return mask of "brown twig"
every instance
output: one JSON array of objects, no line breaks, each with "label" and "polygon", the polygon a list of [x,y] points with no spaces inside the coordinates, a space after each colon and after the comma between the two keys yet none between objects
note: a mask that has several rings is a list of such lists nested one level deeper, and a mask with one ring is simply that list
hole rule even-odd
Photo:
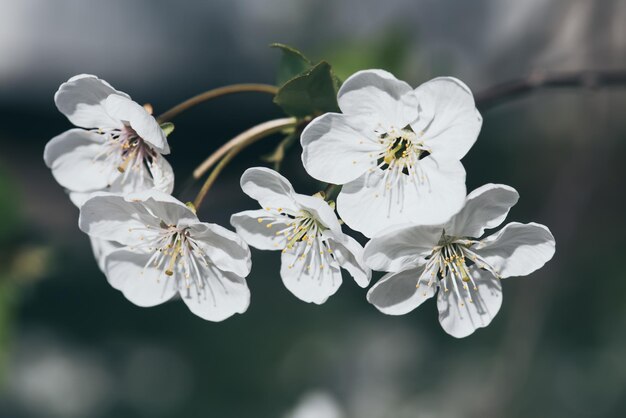
[{"label": "brown twig", "polygon": [[216,88],[197,95],[177,105],[160,115],[157,119],[159,123],[169,121],[184,111],[196,105],[214,98],[224,95],[243,92],[257,92],[268,93],[274,95],[277,93],[278,89],[276,86],[264,84],[249,83],[251,84],[237,84]]},{"label": "brown twig", "polygon": [[535,72],[525,77],[501,83],[493,86],[475,95],[475,100],[478,108],[483,111],[491,108],[501,103],[532,92],[536,90],[548,88],[567,88],[572,87],[595,88],[617,86],[626,86],[626,70],[580,70],[582,71],[555,73]]}]

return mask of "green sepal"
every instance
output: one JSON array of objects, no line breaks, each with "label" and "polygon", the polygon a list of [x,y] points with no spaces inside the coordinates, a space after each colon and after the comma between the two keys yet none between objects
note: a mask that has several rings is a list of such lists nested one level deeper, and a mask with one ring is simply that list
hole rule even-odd
[{"label": "green sepal", "polygon": [[291,116],[299,117],[314,116],[328,112],[339,112],[337,101],[338,82],[332,71],[331,67],[327,62],[322,61],[309,70],[294,78],[289,81],[282,86],[274,98],[274,102],[283,109],[285,113]]},{"label": "green sepal", "polygon": [[274,150],[274,151],[261,157],[262,160],[266,162],[274,163],[274,171],[280,171],[281,165],[283,160],[285,156],[286,151],[294,144],[299,137],[299,133],[293,132],[285,137],[283,140],[281,140]]},{"label": "green sepal", "polygon": [[193,202],[186,202],[185,205],[188,208],[195,214],[196,212],[196,208]]},{"label": "green sepal", "polygon": [[173,123],[171,122],[165,122],[161,124],[160,125],[161,129],[163,130],[166,136],[168,136],[174,131],[175,127]]},{"label": "green sepal", "polygon": [[277,85],[281,86],[301,74],[313,67],[313,63],[309,60],[298,50],[290,46],[279,43],[273,43],[269,47],[280,49],[282,54],[277,73]]}]

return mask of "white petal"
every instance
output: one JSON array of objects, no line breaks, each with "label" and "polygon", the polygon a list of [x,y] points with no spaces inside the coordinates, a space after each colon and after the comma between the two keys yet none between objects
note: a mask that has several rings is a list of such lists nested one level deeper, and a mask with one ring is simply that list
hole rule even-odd
[{"label": "white petal", "polygon": [[546,226],[535,223],[523,224],[514,222],[508,224],[498,232],[484,239],[472,249],[481,256],[500,274],[502,278],[527,275],[542,267],[548,261],[552,258],[555,252],[555,241],[553,235]]},{"label": "white petal", "polygon": [[310,213],[314,218],[320,222],[326,227],[336,232],[341,233],[341,226],[334,211],[323,198],[315,196],[310,196],[298,194],[294,194],[295,199],[300,208]]},{"label": "white petal", "polygon": [[221,271],[214,267],[204,268],[201,287],[197,285],[194,281],[190,288],[181,289],[180,292],[183,302],[187,305],[191,312],[203,319],[216,322],[224,320],[237,313],[244,313],[248,308],[250,301],[250,292],[245,279],[233,273]]},{"label": "white petal", "polygon": [[471,304],[464,289],[460,289],[461,301],[453,288],[446,292],[440,287],[437,302],[440,324],[447,333],[457,338],[462,338],[472,334],[476,329],[488,326],[499,310],[502,302],[502,291],[500,281],[484,270],[470,269],[478,290],[473,289],[471,285],[469,287],[472,298]]},{"label": "white petal", "polygon": [[295,192],[290,182],[278,173],[273,170],[262,167],[254,167],[246,170],[243,174],[240,181],[242,190],[249,196],[256,200],[265,208],[272,208],[274,209],[283,208],[298,212],[298,207],[293,196]]},{"label": "white petal", "polygon": [[[91,238],[90,236],[90,241],[93,253],[97,263],[101,271],[105,274],[105,262],[108,255],[114,251],[121,249],[123,247],[122,245],[112,241],[108,241],[96,238]],[[114,283],[110,283],[114,288],[119,289]]]},{"label": "white petal", "polygon": [[69,192],[69,197],[72,202],[76,207],[80,208],[87,200],[93,196],[93,192]]},{"label": "white petal", "polygon": [[156,234],[160,228],[159,221],[143,206],[142,202],[129,202],[122,196],[104,193],[96,193],[83,204],[80,210],[79,223],[80,229],[92,237],[112,241],[116,241],[125,245],[134,245],[141,244],[144,240],[148,240]]},{"label": "white petal", "polygon": [[54,98],[57,107],[74,125],[85,128],[120,128],[121,124],[119,120],[111,117],[105,110],[103,106],[104,102],[109,95],[113,94],[128,97],[125,93],[116,90],[106,82],[92,75],[83,74],[71,78],[60,86]]},{"label": "white petal", "polygon": [[250,251],[246,243],[235,233],[217,224],[203,223],[196,223],[189,226],[190,236],[201,249],[211,262],[219,269],[225,271],[232,272],[239,276],[245,277],[249,274],[251,266],[251,260]]},{"label": "white petal", "polygon": [[459,237],[478,237],[482,236],[485,230],[497,227],[504,221],[511,207],[515,205],[519,199],[519,195],[516,190],[509,186],[500,184],[486,184],[474,190],[467,196],[463,209],[457,214],[446,224],[445,229],[448,235]]},{"label": "white petal", "polygon": [[55,137],[47,143],[44,152],[44,160],[47,166],[51,168],[55,180],[62,186],[72,191],[82,192],[99,190],[105,188],[115,176],[114,168],[105,163],[104,156],[97,157],[103,152],[103,139],[101,135],[80,129],[71,129]]},{"label": "white petal", "polygon": [[399,272],[390,273],[384,276],[368,291],[367,300],[383,313],[390,315],[403,315],[413,310],[435,294],[436,286],[420,285],[420,288],[416,287],[419,278],[424,270],[424,265]]},{"label": "white petal", "polygon": [[374,270],[394,272],[402,271],[429,256],[441,238],[443,230],[440,226],[425,226],[410,224],[403,224],[391,228],[382,232],[374,237],[366,244],[364,252],[364,258],[367,265]]},{"label": "white petal", "polygon": [[154,164],[150,168],[152,175],[153,180],[154,188],[163,192],[167,194],[172,194],[174,188],[174,184],[175,179],[174,172],[170,164],[164,157],[158,156]]},{"label": "white petal", "polygon": [[144,167],[142,170],[127,170],[126,173],[118,175],[115,181],[105,190],[111,193],[117,193],[126,195],[155,189],[168,195],[170,195],[174,187],[174,174],[171,165],[162,156],[158,156],[156,160],[152,165]]},{"label": "white petal", "polygon": [[[243,211],[232,215],[230,221],[237,232],[249,245],[262,250],[279,250],[284,248],[287,242],[286,235],[276,233],[287,227],[287,223],[291,222],[290,218],[270,215],[268,211],[262,210]],[[260,218],[263,222],[258,222]]]},{"label": "white petal", "polygon": [[126,194],[125,199],[130,202],[140,203],[152,213],[155,217],[169,225],[185,224],[187,225],[200,222],[195,213],[183,203],[169,194],[160,191],[155,189],[151,189],[139,192]]},{"label": "white petal", "polygon": [[461,81],[452,77],[440,77],[423,84],[416,89],[416,93],[420,101],[420,107],[424,110],[424,114],[433,115],[426,128],[422,119],[413,127],[416,132],[424,131],[423,141],[431,148],[433,154],[443,154],[460,159],[467,153],[478,137],[482,124],[482,118],[475,105],[471,90]]},{"label": "white petal", "polygon": [[363,125],[372,129],[381,124],[383,128],[394,127],[401,129],[415,120],[418,113],[418,100],[412,88],[406,83],[397,79],[389,72],[382,70],[364,70],[354,74],[343,83],[338,93],[338,104],[343,113],[352,116],[359,116]]},{"label": "white petal", "polygon": [[148,263],[151,254],[138,253],[122,249],[111,253],[106,260],[106,276],[113,287],[121,290],[126,298],[138,306],[147,307],[158,305],[172,298],[178,292],[174,277],[167,276],[161,269],[155,269],[152,263]]},{"label": "white petal", "polygon": [[354,238],[342,233],[338,233],[328,230],[324,232],[323,236],[329,238],[327,242],[337,261],[340,267],[348,271],[358,285],[364,288],[369,285],[371,278],[371,270],[365,264],[363,260],[363,248]]},{"label": "white petal", "polygon": [[419,163],[427,179],[424,183],[419,184],[412,181],[408,175],[402,174],[400,182],[393,182],[388,190],[383,171],[378,170],[343,186],[337,200],[337,207],[339,215],[347,225],[369,237],[391,226],[404,223],[414,223],[424,225],[443,224],[462,208],[465,196],[465,171],[459,160],[428,157],[422,159]]},{"label": "white petal", "polygon": [[298,242],[290,249],[281,253],[281,268],[280,272],[283,283],[294,295],[305,302],[321,304],[337,291],[342,282],[341,274],[338,263],[324,249],[320,249],[317,242],[311,245],[303,260],[299,255],[303,254],[307,246],[307,242]]},{"label": "white petal", "polygon": [[375,139],[374,135],[365,135],[352,128],[345,115],[333,113],[326,113],[312,121],[304,130],[301,136],[301,142],[303,149],[302,158],[303,164],[308,174],[321,181],[336,184],[344,184],[357,178],[367,171],[372,166],[372,158],[369,153],[377,155],[381,146]]},{"label": "white petal", "polygon": [[128,123],[133,130],[147,143],[161,154],[170,154],[170,149],[165,134],[154,117],[148,113],[144,107],[133,101],[130,98],[118,95],[111,95],[104,101],[104,106],[107,112],[114,118],[122,121]]}]

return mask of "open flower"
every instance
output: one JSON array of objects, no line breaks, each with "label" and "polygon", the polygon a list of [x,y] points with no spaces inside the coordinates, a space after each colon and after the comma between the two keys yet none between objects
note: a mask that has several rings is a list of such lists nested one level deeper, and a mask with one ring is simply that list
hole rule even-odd
[{"label": "open flower", "polygon": [[161,155],[170,153],[165,134],[155,119],[142,106],[131,100],[127,94],[116,90],[106,82],[91,75],[78,75],[63,83],[55,95],[55,102],[58,108],[77,128],[71,129],[51,139],[45,147],[44,159],[58,183],[67,189],[73,202],[79,207],[94,191],[132,192],[156,188],[170,194],[174,183],[173,169]]},{"label": "open flower", "polygon": [[231,223],[248,244],[261,250],[282,250],[280,274],[284,284],[295,296],[304,301],[322,304],[337,291],[342,282],[340,267],[346,269],[360,286],[365,287],[369,284],[371,272],[362,262],[363,249],[357,241],[342,232],[341,227],[332,207],[320,195],[310,196],[295,193],[289,181],[273,170],[258,167],[249,169],[241,176],[241,187],[246,194],[259,202],[263,209],[246,211],[232,215]]},{"label": "open flower", "polygon": [[315,178],[325,182],[344,185],[337,201],[339,215],[350,227],[370,236],[391,225],[408,222],[423,224],[441,224],[462,208],[465,195],[465,171],[460,161],[476,140],[482,124],[482,119],[476,108],[472,94],[468,87],[459,80],[449,77],[436,78],[414,89],[384,70],[368,70],[358,72],[345,81],[338,93],[338,104],[343,114],[327,113],[313,120],[302,133],[303,163],[308,173]]},{"label": "open flower", "polygon": [[95,194],[81,206],[79,225],[81,229],[92,237],[121,243],[124,247],[109,253],[105,260],[105,274],[113,287],[122,291],[127,299],[139,306],[153,306],[164,302],[179,293],[187,306],[195,314],[210,321],[221,321],[236,313],[243,313],[249,305],[250,293],[244,278],[249,274],[251,264],[249,248],[238,235],[218,225],[201,222],[190,208],[171,196],[155,190],[124,195],[105,193]]},{"label": "open flower", "polygon": [[365,262],[370,268],[390,272],[372,287],[367,295],[368,301],[386,314],[399,315],[410,312],[438,292],[437,302],[440,323],[446,332],[455,337],[462,338],[489,324],[499,310],[502,300],[501,279],[513,276],[525,276],[540,268],[551,259],[555,251],[554,237],[546,226],[534,223],[524,224],[513,222],[506,225],[499,232],[482,239],[477,239],[488,229],[498,227],[504,220],[509,210],[518,201],[518,194],[513,188],[503,185],[487,184],[470,193],[462,210],[443,226],[397,226],[373,238],[365,247]]}]

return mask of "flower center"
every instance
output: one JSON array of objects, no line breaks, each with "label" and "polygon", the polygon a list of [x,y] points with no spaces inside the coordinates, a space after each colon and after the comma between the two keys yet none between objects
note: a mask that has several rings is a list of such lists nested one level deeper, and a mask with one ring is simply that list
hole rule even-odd
[{"label": "flower center", "polygon": [[[169,225],[161,220],[156,237],[144,246],[137,246],[134,248],[139,248],[143,247],[152,254],[144,267],[144,270],[149,267],[160,270],[166,278],[173,276],[177,273],[182,273],[187,289],[194,282],[200,290],[204,287],[203,273],[201,274],[201,266],[208,268],[213,267],[204,251],[191,235],[188,227],[181,227],[174,225]],[[156,228],[146,225],[145,229],[153,231]],[[141,229],[131,229],[130,232],[141,230]]]},{"label": "flower center", "polygon": [[414,173],[417,162],[428,155],[429,151],[419,139],[417,134],[408,126],[400,130],[393,128],[379,134],[379,142],[383,147],[377,156],[377,167],[383,170],[388,170],[407,175]]},{"label": "flower center", "polygon": [[[444,292],[454,291],[460,301],[467,299],[468,303],[473,303],[472,295],[470,290],[478,290],[475,280],[470,271],[470,267],[474,265],[478,268],[489,271],[497,278],[501,278],[497,271],[470,247],[477,241],[443,235],[439,243],[433,250],[427,261],[424,271],[418,279],[416,286],[419,288],[423,281],[430,287],[437,282]],[[465,293],[465,299],[461,293]],[[461,307],[465,304],[460,302]]]},{"label": "flower center", "polygon": [[291,249],[297,243],[305,241],[309,242],[316,239],[327,228],[320,223],[312,214],[305,210],[301,210],[297,212],[290,211],[282,208],[266,208],[266,211],[270,212],[269,216],[256,218],[258,222],[262,223],[265,221],[269,221],[266,225],[267,229],[279,224],[283,227],[275,232],[276,236],[284,236],[287,241],[285,245],[285,249]]},{"label": "flower center", "polygon": [[94,159],[103,157],[110,167],[116,167],[117,171],[122,174],[122,183],[127,181],[131,173],[140,175],[140,179],[147,175],[153,178],[151,168],[159,155],[154,149],[152,149],[130,126],[126,126],[121,129],[98,129],[94,131],[108,138],[101,151]]},{"label": "flower center", "polygon": [[[265,227],[270,228],[278,227],[275,233],[277,238],[284,237],[285,239],[282,250],[283,253],[294,251],[295,261],[307,262],[306,268],[308,272],[313,268],[317,268],[322,271],[326,265],[330,265],[334,258],[334,256],[328,244],[322,237],[322,232],[328,229],[312,214],[305,210],[300,210],[296,212],[280,208],[265,208],[269,212],[268,216],[256,218],[259,223],[268,222]],[[295,264],[289,264],[288,268],[293,268]],[[303,242],[306,245],[298,245]],[[280,244],[276,244],[280,249]]]}]

